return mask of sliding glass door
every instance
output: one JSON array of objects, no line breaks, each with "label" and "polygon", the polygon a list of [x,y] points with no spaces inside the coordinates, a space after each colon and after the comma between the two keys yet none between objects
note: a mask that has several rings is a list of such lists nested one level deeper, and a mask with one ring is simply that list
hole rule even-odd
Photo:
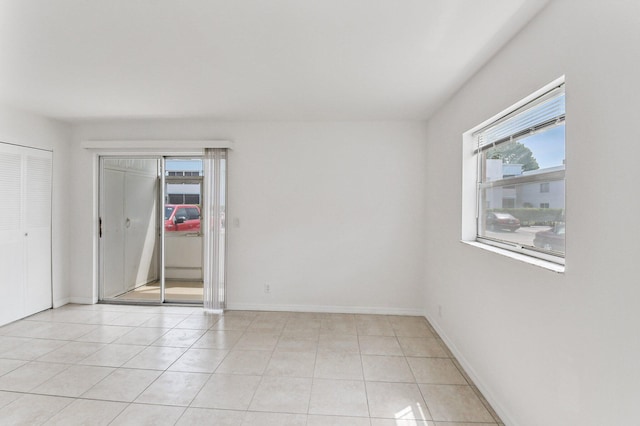
[{"label": "sliding glass door", "polygon": [[202,219],[203,199],[202,195],[204,172],[202,158],[166,158],[164,172],[164,284],[164,300],[170,302],[203,303],[203,246]]},{"label": "sliding glass door", "polygon": [[226,150],[213,148],[200,157],[154,157],[100,157],[100,220],[99,227],[100,249],[100,300],[115,303],[186,303],[203,304],[208,309],[220,309],[224,307],[225,268]]}]

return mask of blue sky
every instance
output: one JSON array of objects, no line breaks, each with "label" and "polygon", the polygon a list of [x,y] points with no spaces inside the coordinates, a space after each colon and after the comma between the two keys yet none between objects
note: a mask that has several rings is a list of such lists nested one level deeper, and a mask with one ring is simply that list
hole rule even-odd
[{"label": "blue sky", "polygon": [[562,165],[565,158],[565,126],[561,125],[552,128],[548,130],[520,140],[520,142],[531,150],[541,169],[551,167]]},{"label": "blue sky", "polygon": [[203,166],[202,164],[202,160],[198,159],[184,159],[166,159],[166,171],[201,171]]}]

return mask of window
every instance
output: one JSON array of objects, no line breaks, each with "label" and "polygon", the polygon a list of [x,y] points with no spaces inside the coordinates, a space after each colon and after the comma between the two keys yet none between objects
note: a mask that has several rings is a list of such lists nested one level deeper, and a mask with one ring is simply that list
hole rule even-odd
[{"label": "window", "polygon": [[515,208],[515,199],[513,198],[503,198],[502,201],[502,208]]},{"label": "window", "polygon": [[184,203],[187,204],[200,204],[200,194],[184,194]]},{"label": "window", "polygon": [[196,171],[168,171],[166,176],[177,177],[197,176],[201,176],[200,172]]},{"label": "window", "polygon": [[[471,173],[465,171],[465,194],[463,218],[468,218],[470,225],[473,211],[475,241],[558,263],[564,265],[565,241],[565,104],[564,81],[558,80],[551,85],[465,134],[465,139],[472,161],[465,161],[470,166],[466,170],[474,170],[472,188]],[[463,239],[471,240],[471,227],[463,224]]]},{"label": "window", "polygon": [[175,208],[171,206],[167,206],[166,205],[165,210],[164,220],[168,220],[171,216],[172,213],[174,209]]},{"label": "window", "polygon": [[200,219],[200,214],[198,209],[196,208],[191,207],[187,208],[187,210],[188,215],[187,218],[190,220]]}]

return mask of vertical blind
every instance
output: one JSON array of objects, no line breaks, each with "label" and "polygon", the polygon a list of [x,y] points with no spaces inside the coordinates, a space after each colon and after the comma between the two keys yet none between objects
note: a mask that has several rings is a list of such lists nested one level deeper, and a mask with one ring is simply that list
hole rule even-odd
[{"label": "vertical blind", "polygon": [[204,309],[208,311],[219,311],[225,308],[226,284],[225,257],[226,242],[224,211],[226,207],[226,149],[214,148],[205,148],[204,169],[203,207],[205,211],[203,224],[204,240],[204,288],[203,301]]}]

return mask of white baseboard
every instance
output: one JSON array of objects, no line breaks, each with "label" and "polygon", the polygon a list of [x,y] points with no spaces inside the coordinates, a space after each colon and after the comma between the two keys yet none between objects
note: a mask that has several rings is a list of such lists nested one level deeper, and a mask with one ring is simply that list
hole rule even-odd
[{"label": "white baseboard", "polygon": [[501,419],[505,425],[511,425],[515,424],[502,405],[495,397],[489,388],[480,377],[472,366],[462,353],[455,345],[443,330],[434,318],[425,313],[426,318],[436,331],[476,386]]},{"label": "white baseboard", "polygon": [[94,304],[97,302],[90,298],[86,298],[70,297],[68,303],[79,304]]},{"label": "white baseboard", "polygon": [[410,316],[424,316],[424,312],[422,309],[400,308],[376,307],[348,306],[301,305],[284,305],[262,304],[238,303],[228,303],[226,310],[270,311],[275,311],[279,312],[283,311],[300,312],[340,313],[359,314],[403,315]]},{"label": "white baseboard", "polygon": [[70,303],[70,298],[63,298],[65,299],[55,300],[53,301],[52,308],[58,308],[67,304]]}]

